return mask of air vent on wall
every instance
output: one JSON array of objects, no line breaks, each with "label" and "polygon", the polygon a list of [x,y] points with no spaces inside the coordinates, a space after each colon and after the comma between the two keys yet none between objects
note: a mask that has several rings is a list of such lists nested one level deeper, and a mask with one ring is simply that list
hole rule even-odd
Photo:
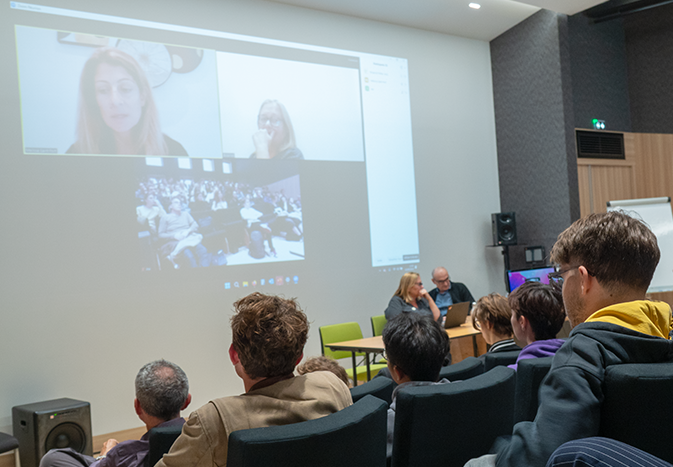
[{"label": "air vent on wall", "polygon": [[625,159],[623,134],[619,133],[607,133],[584,131],[576,131],[577,146],[578,152],[578,157],[583,158],[623,159]]}]

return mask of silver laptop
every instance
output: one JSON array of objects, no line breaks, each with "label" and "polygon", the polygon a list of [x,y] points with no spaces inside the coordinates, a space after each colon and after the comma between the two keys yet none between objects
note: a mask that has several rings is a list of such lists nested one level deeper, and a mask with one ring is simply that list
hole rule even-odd
[{"label": "silver laptop", "polygon": [[471,307],[471,302],[461,302],[452,305],[448,307],[444,324],[445,329],[447,329],[459,326],[465,323],[468,313]]}]

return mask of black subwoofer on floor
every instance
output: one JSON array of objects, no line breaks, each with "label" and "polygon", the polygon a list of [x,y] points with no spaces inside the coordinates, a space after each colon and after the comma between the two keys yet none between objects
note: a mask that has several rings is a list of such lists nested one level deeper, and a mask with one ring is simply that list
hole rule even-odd
[{"label": "black subwoofer on floor", "polygon": [[22,467],[38,467],[40,460],[50,449],[70,447],[76,451],[88,455],[93,455],[90,404],[87,402],[66,398],[52,400],[12,407],[13,432],[19,443],[20,461]]}]

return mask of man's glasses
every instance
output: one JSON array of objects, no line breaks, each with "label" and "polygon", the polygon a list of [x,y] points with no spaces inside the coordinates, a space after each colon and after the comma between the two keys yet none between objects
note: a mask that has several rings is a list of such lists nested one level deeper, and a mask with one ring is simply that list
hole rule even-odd
[{"label": "man's glasses", "polygon": [[439,283],[445,283],[449,281],[449,277],[446,277],[448,278],[442,280],[434,279],[434,282]]},{"label": "man's glasses", "polygon": [[[549,283],[554,282],[562,286],[564,280],[563,276],[571,270],[579,268],[582,265],[575,265],[577,266],[572,266],[565,269],[559,269],[558,271],[548,274]],[[595,276],[593,273],[587,270],[587,273],[591,276]]]}]

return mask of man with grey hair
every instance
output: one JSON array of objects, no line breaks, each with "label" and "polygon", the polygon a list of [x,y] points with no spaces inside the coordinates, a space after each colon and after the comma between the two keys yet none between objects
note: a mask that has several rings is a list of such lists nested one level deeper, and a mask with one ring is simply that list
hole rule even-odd
[{"label": "man with grey hair", "polygon": [[432,270],[432,281],[437,287],[429,292],[429,294],[435,302],[440,311],[440,316],[443,317],[447,314],[448,307],[456,303],[467,302],[474,303],[474,299],[468,288],[462,283],[450,281],[448,272],[445,268],[440,266]]},{"label": "man with grey hair", "polygon": [[[135,384],[136,395],[134,406],[136,413],[145,425],[147,430],[157,427],[182,426],[186,420],[180,417],[180,412],[186,408],[191,401],[187,376],[179,366],[162,359],[148,363],[141,368],[136,377]],[[148,433],[144,433],[140,440],[132,440],[121,442],[111,438],[105,442],[98,457],[87,456],[77,452],[71,448],[57,449],[50,450],[41,460],[40,467],[143,467],[149,451]]]}]

